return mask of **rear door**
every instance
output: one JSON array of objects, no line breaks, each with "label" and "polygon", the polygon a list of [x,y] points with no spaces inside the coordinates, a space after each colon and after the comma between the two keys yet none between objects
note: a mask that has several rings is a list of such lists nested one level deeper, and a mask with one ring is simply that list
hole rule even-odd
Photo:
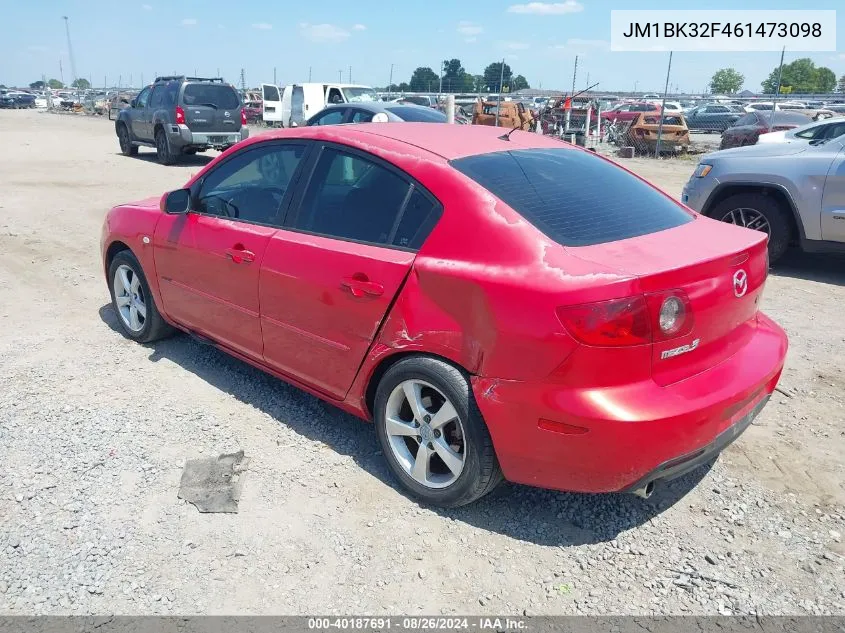
[{"label": "rear door", "polygon": [[282,208],[287,204],[290,185],[307,147],[302,143],[265,142],[238,152],[210,171],[196,188],[192,212],[180,215],[165,215],[158,223],[154,240],[156,270],[165,311],[173,319],[190,330],[212,339],[237,352],[257,360],[262,359],[263,343],[259,314],[259,277],[261,264],[270,239],[280,225]]},{"label": "rear door", "polygon": [[282,111],[281,92],[277,86],[269,84],[261,84],[263,103],[263,110],[262,117],[265,122],[272,123],[278,123],[282,121]]},{"label": "rear door", "polygon": [[230,85],[217,82],[196,82],[185,84],[182,95],[182,100],[186,123],[193,132],[212,133],[229,133],[241,131],[241,100],[234,88]]},{"label": "rear door", "polygon": [[297,85],[292,86],[290,115],[288,123],[288,126],[291,127],[295,125],[299,126],[303,125],[305,118],[304,114],[305,96],[303,86]]},{"label": "rear door", "polygon": [[272,236],[263,264],[260,285],[261,319],[264,336],[264,356],[266,364],[334,398],[344,398],[390,306],[412,266],[415,255],[439,213],[439,204],[400,172],[371,155],[328,144],[316,156],[310,177],[301,179],[309,184],[300,198],[293,201],[285,227]]}]

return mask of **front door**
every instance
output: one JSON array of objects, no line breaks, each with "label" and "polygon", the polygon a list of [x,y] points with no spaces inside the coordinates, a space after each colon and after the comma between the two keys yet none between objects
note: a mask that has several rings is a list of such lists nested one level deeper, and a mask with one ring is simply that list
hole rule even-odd
[{"label": "front door", "polygon": [[147,135],[149,117],[148,104],[152,88],[148,87],[143,89],[136,99],[134,105],[129,113],[131,122],[133,137],[138,140],[149,140]]},{"label": "front door", "polygon": [[[829,241],[845,242],[845,149],[841,149],[833,161],[827,174],[823,191],[822,206],[822,239]],[[839,141],[831,140],[827,143],[839,145]]]},{"label": "front door", "polygon": [[259,277],[261,265],[268,243],[280,224],[282,208],[287,204],[289,186],[307,146],[301,143],[291,144],[269,142],[246,148],[222,163],[206,175],[195,193],[192,212],[181,215],[167,215],[159,221],[154,239],[156,268],[165,312],[184,327],[234,350],[258,360],[262,359],[263,343],[259,314]]},{"label": "front door", "polygon": [[413,187],[403,175],[368,155],[326,145],[320,152],[306,190],[299,201],[294,201],[283,229],[272,235],[263,263],[259,289],[265,363],[339,400],[346,395],[388,309],[409,272],[419,248],[439,207],[429,195]]}]

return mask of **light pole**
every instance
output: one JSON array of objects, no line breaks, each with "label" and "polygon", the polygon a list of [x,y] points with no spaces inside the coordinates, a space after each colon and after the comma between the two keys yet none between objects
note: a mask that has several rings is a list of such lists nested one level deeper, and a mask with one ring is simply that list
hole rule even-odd
[{"label": "light pole", "polygon": [[69,30],[69,20],[68,16],[62,16],[62,19],[65,21],[68,50],[69,59],[71,65],[72,81],[75,81],[77,78],[75,64],[71,42]]}]

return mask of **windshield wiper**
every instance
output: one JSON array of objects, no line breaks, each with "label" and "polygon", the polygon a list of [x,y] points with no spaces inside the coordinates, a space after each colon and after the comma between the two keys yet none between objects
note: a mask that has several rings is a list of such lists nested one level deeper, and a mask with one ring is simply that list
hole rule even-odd
[{"label": "windshield wiper", "polygon": [[218,106],[212,103],[202,103],[197,105],[202,106],[204,106],[211,107],[215,109],[219,109]]}]

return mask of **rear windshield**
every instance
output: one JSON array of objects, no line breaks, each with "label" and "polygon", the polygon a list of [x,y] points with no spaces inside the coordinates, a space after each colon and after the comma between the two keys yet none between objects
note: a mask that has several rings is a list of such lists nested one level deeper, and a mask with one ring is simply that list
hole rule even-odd
[{"label": "rear windshield", "polygon": [[653,187],[611,163],[587,152],[561,148],[517,150],[472,156],[451,161],[452,166],[498,197],[551,239],[565,246],[585,246],[622,240],[673,228],[693,220],[693,216]]},{"label": "rear windshield", "polygon": [[444,114],[430,107],[418,106],[398,106],[391,106],[384,109],[399,117],[404,121],[409,122],[437,122],[444,123],[448,120]]},{"label": "rear windshield", "polygon": [[183,100],[186,105],[210,105],[220,109],[234,109],[240,106],[240,100],[235,90],[230,86],[218,84],[202,83],[194,83],[185,85]]}]

